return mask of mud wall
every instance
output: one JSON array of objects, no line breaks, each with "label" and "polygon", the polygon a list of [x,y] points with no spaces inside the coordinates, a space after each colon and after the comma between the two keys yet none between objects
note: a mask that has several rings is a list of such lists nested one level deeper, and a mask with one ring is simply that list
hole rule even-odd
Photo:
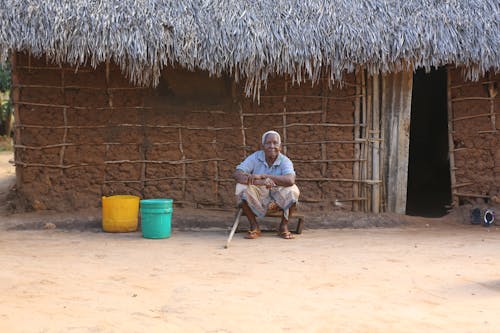
[{"label": "mud wall", "polygon": [[472,201],[484,199],[488,201],[495,196],[500,196],[500,113],[500,99],[498,95],[498,84],[500,80],[500,75],[488,74],[478,82],[463,81],[462,68],[449,70],[448,88],[449,92],[449,106],[451,110],[452,146],[451,157],[454,162],[454,169],[452,166],[452,193],[457,203],[461,204]]},{"label": "mud wall", "polygon": [[326,80],[314,86],[310,84],[294,85],[284,77],[272,78],[261,93],[260,102],[244,96],[243,88],[227,78],[211,78],[205,73],[192,73],[176,69],[166,69],[161,85],[155,89],[133,87],[114,64],[102,65],[97,68],[61,66],[23,54],[17,54],[13,61],[13,99],[16,114],[15,153],[19,205],[26,208],[68,210],[100,206],[101,195],[132,194],[143,198],[172,197],[176,204],[196,208],[234,208],[234,183],[232,176],[235,166],[247,155],[259,148],[261,134],[270,129],[279,130],[285,144],[282,150],[294,161],[303,210],[318,210],[351,209],[353,186],[358,186],[353,176],[353,164],[359,162],[354,155],[355,140],[353,136],[355,103],[360,97],[356,90],[354,75],[347,75],[342,87],[329,88]]}]

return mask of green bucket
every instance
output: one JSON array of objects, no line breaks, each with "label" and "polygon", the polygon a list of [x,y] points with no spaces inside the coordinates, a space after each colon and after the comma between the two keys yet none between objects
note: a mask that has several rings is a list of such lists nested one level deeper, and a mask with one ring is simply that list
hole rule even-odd
[{"label": "green bucket", "polygon": [[147,199],[140,201],[141,224],[142,234],[144,238],[150,238],[154,239],[167,238],[171,236],[171,218],[173,210],[172,204],[174,200],[170,199]]}]

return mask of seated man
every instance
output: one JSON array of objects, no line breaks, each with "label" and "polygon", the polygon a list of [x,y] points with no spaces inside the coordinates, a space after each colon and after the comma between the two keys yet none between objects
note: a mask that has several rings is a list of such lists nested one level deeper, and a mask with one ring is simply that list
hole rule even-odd
[{"label": "seated man", "polygon": [[234,175],[235,180],[237,181],[236,192],[237,199],[249,221],[251,227],[245,238],[254,239],[260,236],[261,232],[255,217],[264,217],[269,208],[272,210],[278,207],[284,211],[279,228],[279,236],[285,239],[290,239],[294,238],[288,228],[288,221],[295,208],[300,192],[298,188],[295,184],[295,172],[291,160],[281,153],[281,139],[279,134],[274,131],[267,131],[262,137],[262,150],[255,152],[249,156],[240,164],[236,168]]}]

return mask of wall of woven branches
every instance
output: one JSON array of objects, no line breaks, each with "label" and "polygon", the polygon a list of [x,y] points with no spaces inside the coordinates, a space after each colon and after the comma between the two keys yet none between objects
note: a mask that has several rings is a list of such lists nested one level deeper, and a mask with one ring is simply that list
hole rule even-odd
[{"label": "wall of woven branches", "polygon": [[500,74],[489,73],[481,78],[479,82],[467,82],[462,79],[462,69],[450,68],[448,72],[448,98],[450,158],[452,194],[455,205],[482,200],[488,202],[495,196],[500,197],[500,99],[498,93],[498,87],[500,80]]},{"label": "wall of woven branches", "polygon": [[[373,173],[371,162],[374,145],[382,139],[372,122],[370,81],[362,71],[346,76],[339,86],[329,87],[327,78],[315,84],[296,84],[286,77],[272,77],[258,99],[245,97],[244,87],[235,83],[229,78],[211,78],[204,72],[195,73],[173,68],[164,71],[160,85],[154,89],[132,86],[116,65],[109,63],[96,68],[61,66],[24,54],[17,54],[13,63],[13,97],[16,115],[15,140],[15,159],[17,174],[17,193],[26,206],[42,209],[70,209],[99,206],[101,195],[132,194],[145,198],[170,197],[179,205],[197,208],[227,209],[234,206],[232,173],[236,165],[247,155],[259,148],[260,135],[266,130],[275,129],[282,134],[285,153],[294,161],[302,194],[302,209],[325,211],[340,209],[370,211],[376,208],[369,206],[380,189],[372,185],[381,177]],[[489,74],[478,82],[464,81],[461,69],[449,68],[448,91],[450,158],[453,198],[456,205],[477,198],[487,199],[500,195],[500,159],[498,75]],[[385,198],[381,196],[379,205],[383,212]]]},{"label": "wall of woven branches", "polygon": [[[210,78],[202,73],[194,78],[180,70],[171,69],[164,74],[165,84],[153,89],[132,86],[115,65],[108,63],[96,68],[61,66],[24,54],[16,54],[13,63],[13,97],[16,111],[15,154],[18,193],[26,205],[41,209],[70,209],[99,206],[101,195],[132,194],[143,198],[170,197],[179,205],[198,208],[228,208],[234,206],[234,183],[232,176],[235,166],[247,155],[259,148],[260,138],[264,130],[275,129],[282,134],[285,153],[294,161],[302,194],[303,210],[349,209],[366,199],[361,196],[365,184],[361,176],[366,153],[364,136],[368,135],[363,125],[359,110],[364,98],[361,75],[346,75],[341,86],[329,87],[326,78],[315,85],[307,84],[297,85],[285,77],[273,77],[261,92],[259,100],[245,97],[244,87],[226,78]],[[202,96],[204,90],[212,90],[216,97]]]}]

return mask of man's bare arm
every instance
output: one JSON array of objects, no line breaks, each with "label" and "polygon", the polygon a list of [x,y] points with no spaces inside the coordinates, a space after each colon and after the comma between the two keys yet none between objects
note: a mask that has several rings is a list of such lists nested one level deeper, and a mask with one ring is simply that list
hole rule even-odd
[{"label": "man's bare arm", "polygon": [[265,177],[263,178],[268,178],[272,180],[277,186],[291,186],[295,184],[295,180],[296,176],[292,174],[287,174],[289,175],[282,175],[278,176],[274,175],[261,175]]},{"label": "man's bare arm", "polygon": [[280,176],[265,174],[255,175],[251,174],[247,174],[240,170],[236,170],[233,175],[235,180],[239,183],[244,184],[251,184],[258,185],[269,186],[270,184],[269,180],[271,180],[274,185],[281,186],[291,186],[295,184],[295,175],[291,174],[287,175],[280,175]]},{"label": "man's bare arm", "polygon": [[244,172],[240,170],[236,170],[233,174],[234,179],[239,183],[244,184],[264,185],[265,184],[258,181],[266,178],[261,176],[263,175],[256,175],[244,173]]}]

